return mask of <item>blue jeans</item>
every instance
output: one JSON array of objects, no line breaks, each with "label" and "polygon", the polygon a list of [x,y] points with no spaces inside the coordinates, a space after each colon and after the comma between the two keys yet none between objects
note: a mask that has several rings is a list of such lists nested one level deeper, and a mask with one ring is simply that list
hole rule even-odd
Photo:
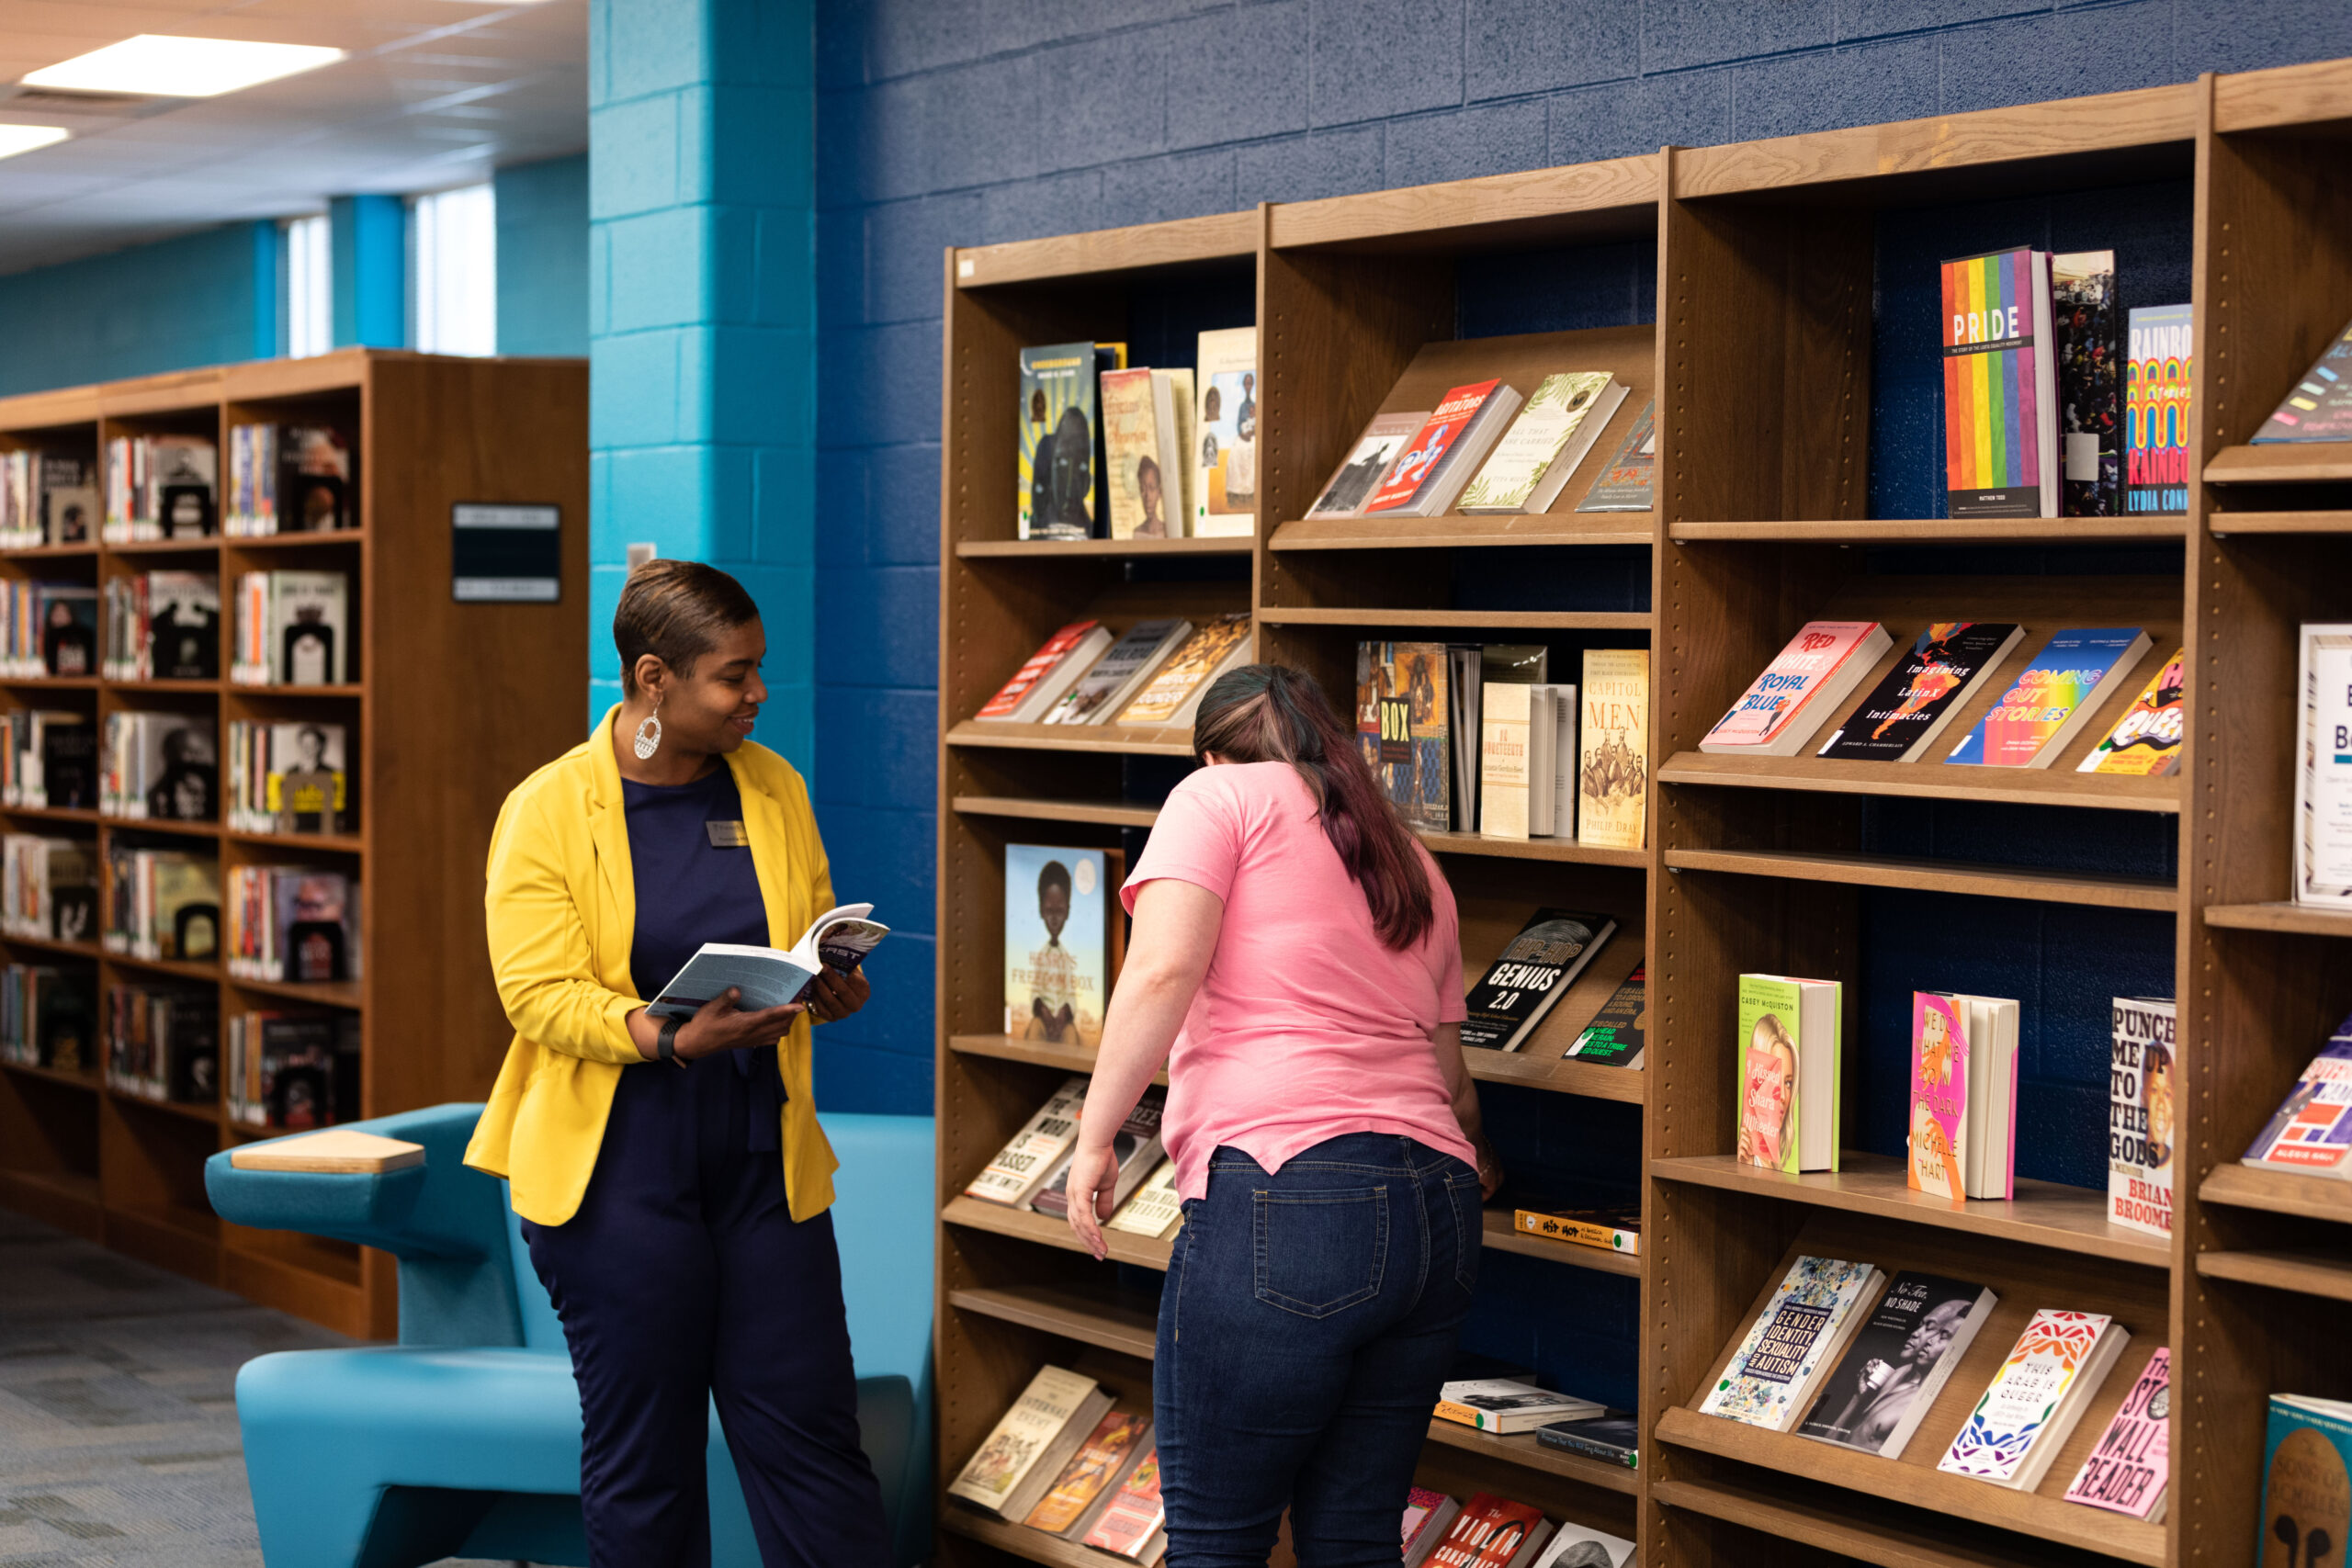
[{"label": "blue jeans", "polygon": [[1476,1281],[1482,1241],[1478,1177],[1469,1165],[1404,1136],[1353,1133],[1312,1146],[1271,1176],[1240,1150],[1221,1146],[1212,1158],[1206,1196],[1185,1201],[1158,1325],[1154,1405],[1171,1568],[1263,1568],[1287,1506],[1300,1568],[1391,1568],[1399,1560],[1402,1509]]}]

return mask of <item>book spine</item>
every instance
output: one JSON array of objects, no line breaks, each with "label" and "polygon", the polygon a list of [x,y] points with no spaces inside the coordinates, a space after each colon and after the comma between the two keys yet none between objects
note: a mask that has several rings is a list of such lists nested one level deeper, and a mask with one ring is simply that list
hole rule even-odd
[{"label": "book spine", "polygon": [[1579,1454],[1634,1469],[1638,1469],[1638,1451],[1574,1434],[1559,1432],[1547,1427],[1538,1428],[1536,1435],[1541,1445]]}]

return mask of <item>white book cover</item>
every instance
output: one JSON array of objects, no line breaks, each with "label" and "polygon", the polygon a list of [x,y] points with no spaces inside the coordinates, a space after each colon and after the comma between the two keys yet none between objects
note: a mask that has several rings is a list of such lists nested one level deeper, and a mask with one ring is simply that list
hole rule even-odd
[{"label": "white book cover", "polygon": [[1543,1389],[1518,1380],[1490,1379],[1450,1382],[1442,1385],[1438,1413],[1441,1417],[1481,1430],[1505,1435],[1530,1430],[1554,1421],[1583,1419],[1602,1415],[1606,1407],[1593,1401]]},{"label": "white book cover", "polygon": [[1079,1116],[1091,1080],[1084,1075],[1071,1075],[964,1190],[967,1197],[1017,1206],[1047,1178],[1076,1138]]},{"label": "white book cover", "polygon": [[2172,998],[2114,998],[2111,1001],[2109,1208],[2109,1222],[2155,1235],[2169,1235],[2172,1228],[2175,1124],[2175,1060],[2177,1023],[2176,1004]]},{"label": "white book cover", "polygon": [[2293,844],[2293,889],[2296,902],[2334,905],[2352,904],[2352,624],[2306,624],[2301,628],[2299,684],[2301,699],[2301,728],[2297,758]]},{"label": "white book cover", "polygon": [[1538,1561],[1534,1568],[1629,1568],[1637,1543],[1569,1521],[1561,1521],[1548,1549]]},{"label": "white book cover", "polygon": [[1195,376],[1198,402],[1193,439],[1196,457],[1192,534],[1196,536],[1250,536],[1255,531],[1258,413],[1257,330],[1254,326],[1201,333],[1199,336]]},{"label": "white book cover", "polygon": [[2036,1487],[2131,1336],[2106,1314],[2039,1308],[1938,1465],[1939,1470],[2027,1492]]},{"label": "white book cover", "polygon": [[1193,371],[1187,369],[1152,370],[1155,419],[1162,458],[1168,536],[1188,536],[1192,522],[1191,500],[1194,462],[1193,435],[1196,408]]},{"label": "white book cover", "polygon": [[1375,491],[1402,450],[1429,420],[1430,411],[1413,411],[1376,415],[1364,429],[1306,513],[1308,517],[1345,517],[1360,515],[1366,501]]},{"label": "white book cover", "polygon": [[992,1510],[1002,1510],[1098,1389],[1096,1379],[1048,1365],[1039,1371],[947,1489],[951,1495]]},{"label": "white book cover", "polygon": [[1883,1277],[1873,1265],[1806,1256],[1796,1259],[1700,1406],[1700,1412],[1776,1431],[1789,1431],[1805,1403],[1813,1381],[1841,1348],[1860,1303],[1869,1298]]},{"label": "white book cover", "polygon": [[790,950],[746,944],[704,943],[648,1006],[648,1011],[658,1018],[691,1018],[699,1009],[731,987],[740,991],[739,1010],[752,1012],[797,1001],[817,975],[827,966],[844,971],[855,967],[888,933],[888,928],[869,919],[871,904],[840,906],[817,918]]},{"label": "white book cover", "polygon": [[1108,1224],[1110,1228],[1155,1239],[1167,1235],[1181,1218],[1181,1198],[1176,1190],[1176,1168],[1174,1160],[1163,1157],[1159,1165],[1117,1211]]}]

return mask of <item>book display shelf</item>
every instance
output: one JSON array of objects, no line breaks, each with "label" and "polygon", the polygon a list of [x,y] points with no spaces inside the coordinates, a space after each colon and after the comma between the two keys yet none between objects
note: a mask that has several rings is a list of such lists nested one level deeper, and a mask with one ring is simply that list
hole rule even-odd
[{"label": "book display shelf", "polygon": [[[100,866],[111,843],[193,849],[231,867],[277,863],[317,864],[349,876],[359,909],[354,980],[308,983],[235,977],[219,962],[145,961],[87,942],[0,936],[7,962],[75,969],[91,979],[98,1005],[84,1071],[0,1064],[0,1202],[129,1254],[358,1337],[390,1337],[397,1326],[391,1258],[339,1242],[227,1224],[207,1204],[202,1166],[214,1152],[276,1133],[231,1120],[229,1105],[152,1101],[107,1084],[103,1074],[105,988],[166,976],[217,989],[221,1015],[288,1005],[360,1020],[362,1114],[390,1113],[486,1094],[509,1036],[487,961],[479,891],[491,827],[508,790],[579,738],[577,706],[548,695],[575,690],[586,660],[587,372],[584,360],[469,360],[356,348],[293,361],[258,362],[0,400],[0,444],[100,456],[112,436],[166,431],[216,441],[224,495],[232,426],[289,422],[328,423],[352,433],[360,525],[345,531],[0,550],[0,577],[99,583],[126,573],[163,569],[218,573],[222,588],[222,671],[230,665],[232,587],[240,573],[284,569],[344,572],[349,581],[345,682],[330,686],[248,686],[225,680],[0,679],[8,705],[107,714],[161,709],[209,716],[223,745],[232,721],[341,724],[356,827],[338,834],[248,833],[214,821],[122,821],[94,810],[0,807],[8,831],[65,834],[89,841]],[[457,603],[452,584],[453,506],[464,502],[553,504],[560,509],[560,602]]]}]

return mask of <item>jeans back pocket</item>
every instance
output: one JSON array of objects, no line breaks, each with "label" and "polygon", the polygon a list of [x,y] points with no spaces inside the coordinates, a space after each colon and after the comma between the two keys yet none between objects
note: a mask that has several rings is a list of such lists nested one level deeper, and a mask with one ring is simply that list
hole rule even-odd
[{"label": "jeans back pocket", "polygon": [[1464,1290],[1475,1292],[1484,1235],[1483,1200],[1478,1177],[1474,1173],[1462,1176],[1448,1175],[1444,1180],[1455,1232],[1455,1280]]},{"label": "jeans back pocket", "polygon": [[1261,1302],[1306,1317],[1324,1318],[1376,1296],[1382,1285],[1389,1231],[1388,1192],[1385,1185],[1294,1191],[1258,1190],[1253,1194],[1255,1296]]}]

